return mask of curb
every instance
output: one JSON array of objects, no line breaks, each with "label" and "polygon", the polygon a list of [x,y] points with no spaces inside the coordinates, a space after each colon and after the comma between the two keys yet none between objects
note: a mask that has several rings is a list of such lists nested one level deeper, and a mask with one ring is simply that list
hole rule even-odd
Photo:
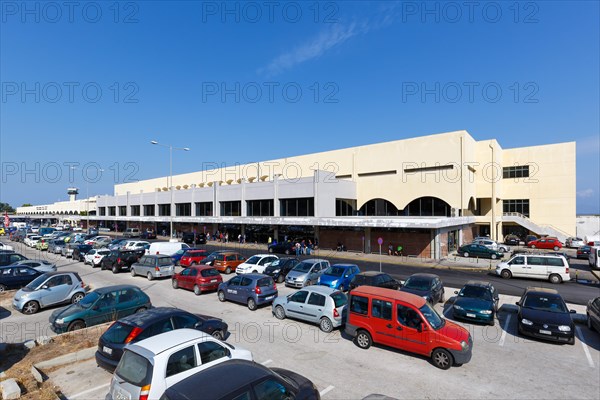
[{"label": "curb", "polygon": [[46,368],[51,368],[80,361],[88,360],[94,357],[98,346],[95,346],[72,353],[57,357],[53,359],[41,362],[33,365],[37,370],[42,370]]}]

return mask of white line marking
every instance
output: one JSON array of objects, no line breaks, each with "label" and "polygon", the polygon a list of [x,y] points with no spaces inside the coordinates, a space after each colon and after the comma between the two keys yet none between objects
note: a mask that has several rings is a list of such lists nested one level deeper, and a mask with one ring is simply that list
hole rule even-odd
[{"label": "white line marking", "polygon": [[581,343],[587,358],[589,364],[591,368],[594,368],[595,366],[592,358],[587,345],[586,345],[582,339],[583,335],[582,336],[581,328],[578,326],[575,327],[577,334],[577,335]]},{"label": "white line marking", "polygon": [[499,345],[502,346],[504,345],[508,327],[510,322],[511,316],[511,314],[507,314],[507,317],[504,325],[503,330],[500,341],[499,340]]},{"label": "white line marking", "polygon": [[324,396],[327,393],[334,389],[336,387],[329,385],[331,386],[329,386],[320,392],[320,396]]},{"label": "white line marking", "polygon": [[96,387],[76,394],[72,396],[69,396],[70,399],[74,399],[95,391],[101,389],[110,385],[110,381],[109,383],[104,384]]},{"label": "white line marking", "polygon": [[273,362],[273,360],[271,359],[269,359],[261,363],[262,365],[266,365]]}]

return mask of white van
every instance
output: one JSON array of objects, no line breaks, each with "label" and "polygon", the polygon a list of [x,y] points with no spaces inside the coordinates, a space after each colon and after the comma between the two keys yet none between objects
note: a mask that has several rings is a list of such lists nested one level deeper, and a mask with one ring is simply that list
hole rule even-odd
[{"label": "white van", "polygon": [[139,228],[127,228],[125,232],[123,233],[123,237],[136,238],[141,236]]},{"label": "white van", "polygon": [[185,243],[179,242],[154,242],[150,244],[147,254],[153,255],[160,254],[165,254],[170,256],[182,249],[188,249],[191,247]]},{"label": "white van", "polygon": [[590,249],[590,253],[588,257],[588,261],[590,268],[596,269],[600,269],[600,246],[592,246]]},{"label": "white van", "polygon": [[496,267],[496,274],[506,279],[513,277],[521,277],[548,280],[552,283],[556,284],[570,280],[569,265],[565,257],[558,255],[526,254],[516,254],[506,262],[499,263]]}]

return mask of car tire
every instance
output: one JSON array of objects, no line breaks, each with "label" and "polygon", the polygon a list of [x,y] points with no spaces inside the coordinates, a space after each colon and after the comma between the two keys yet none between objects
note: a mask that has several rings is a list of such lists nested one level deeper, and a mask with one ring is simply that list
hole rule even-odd
[{"label": "car tire", "polygon": [[575,337],[573,337],[569,339],[567,343],[570,345],[574,345],[575,343]]},{"label": "car tire", "polygon": [[71,302],[72,304],[76,304],[80,302],[85,296],[85,294],[80,292],[76,293],[71,297]]},{"label": "car tire", "polygon": [[551,274],[549,277],[549,279],[550,283],[554,284],[558,284],[562,283],[562,279],[559,275],[555,274]]},{"label": "car tire", "polygon": [[113,265],[112,269],[112,273],[115,274],[116,274],[120,271],[119,270],[118,266],[114,265]]},{"label": "car tire", "polygon": [[197,265],[197,263],[195,262],[193,262],[189,265],[193,267]]},{"label": "car tire", "polygon": [[178,283],[179,282],[175,279],[172,279],[172,285],[173,289],[177,289],[179,288]]},{"label": "car tire", "polygon": [[276,282],[278,283],[282,283],[284,281],[284,277],[281,275],[280,274],[277,278]]},{"label": "car tire", "polygon": [[85,322],[81,320],[75,320],[68,325],[68,331],[74,331],[84,329],[86,326]]},{"label": "car tire", "polygon": [[368,332],[364,330],[359,330],[354,340],[355,344],[360,348],[365,350],[369,348],[372,344],[372,340],[371,336]]},{"label": "car tire", "polygon": [[102,262],[100,262],[100,268],[101,270],[105,270],[104,263]]},{"label": "car tire", "polygon": [[496,260],[497,259],[497,255],[496,254],[492,254],[491,257],[492,260]]},{"label": "car tire", "polygon": [[224,335],[222,331],[220,330],[215,330],[212,334],[213,338],[217,339],[218,340],[223,341],[224,339]]},{"label": "car tire", "polygon": [[275,307],[274,314],[277,319],[284,320],[286,317],[285,311],[282,306],[279,305]]},{"label": "car tire", "polygon": [[198,296],[202,294],[202,292],[199,287],[198,285],[194,285],[194,286],[193,290],[195,295]]},{"label": "car tire", "polygon": [[136,313],[140,313],[145,311],[148,309],[145,307],[141,307],[139,308],[134,312]]},{"label": "car tire", "polygon": [[463,255],[466,259],[467,258],[469,257],[469,253],[468,252],[464,252]]},{"label": "car tire", "polygon": [[229,267],[228,266],[225,270],[225,274],[231,274],[232,272],[231,268]]},{"label": "car tire", "polygon": [[247,306],[249,310],[254,311],[257,309],[257,305],[254,299],[253,298],[249,298],[247,301]]},{"label": "car tire", "polygon": [[1,284],[0,285],[0,293],[2,293],[6,291],[7,289],[5,285]]},{"label": "car tire", "polygon": [[224,292],[221,290],[220,290],[217,295],[218,295],[218,298],[220,302],[225,302],[226,300]]},{"label": "car tire", "polygon": [[148,271],[147,276],[148,281],[152,281],[154,278],[151,272],[149,272]]},{"label": "car tire", "polygon": [[442,294],[440,298],[440,303],[443,303],[441,304],[445,303],[445,292],[442,292]]},{"label": "car tire", "polygon": [[307,280],[304,285],[304,287],[310,286],[312,285],[312,281],[311,280]]},{"label": "car tire", "polygon": [[438,368],[445,370],[449,369],[453,364],[453,358],[451,354],[445,349],[437,348],[432,353],[431,358],[434,365]]},{"label": "car tire", "polygon": [[531,245],[532,250],[533,249],[536,249],[536,246],[535,245]]},{"label": "car tire", "polygon": [[592,330],[591,331],[595,330],[592,323],[591,318],[589,314],[586,314],[587,318],[586,317],[586,322],[588,329]]},{"label": "car tire", "polygon": [[330,333],[333,329],[333,325],[331,321],[328,317],[322,317],[320,321],[319,328],[320,326],[321,331],[325,332],[326,333]]},{"label": "car tire", "polygon": [[132,277],[135,277],[136,275],[135,269],[133,268],[131,268],[130,273]]},{"label": "car tire", "polygon": [[559,247],[558,246],[554,246],[553,250],[556,251],[560,250],[559,249]]},{"label": "car tire", "polygon": [[30,315],[34,314],[38,312],[40,308],[39,303],[36,301],[28,301],[23,307],[22,312],[25,314]]},{"label": "car tire", "polygon": [[503,279],[509,279],[512,277],[512,273],[509,270],[505,269],[501,271],[501,274],[500,274]]}]

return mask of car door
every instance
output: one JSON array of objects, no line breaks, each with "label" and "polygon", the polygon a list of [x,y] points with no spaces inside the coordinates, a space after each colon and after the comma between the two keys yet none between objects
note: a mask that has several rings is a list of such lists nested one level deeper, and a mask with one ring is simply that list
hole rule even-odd
[{"label": "car door", "polygon": [[196,284],[196,280],[198,277],[198,269],[194,268],[192,268],[191,267],[190,272],[187,277],[187,284],[189,289],[193,289]]},{"label": "car door", "polygon": [[167,388],[182,380],[196,372],[196,368],[199,364],[194,344],[193,344],[175,352],[168,357],[166,369],[167,370],[157,371],[155,372],[163,374],[164,388]]},{"label": "car door", "polygon": [[227,282],[227,286],[225,292],[226,298],[233,301],[239,301],[240,297],[241,297],[239,293],[240,289],[240,285],[242,278],[241,276],[235,276]]},{"label": "car door", "polygon": [[55,275],[46,281],[41,290],[43,294],[41,300],[44,306],[55,304],[65,301],[68,297],[72,288],[73,282],[69,274],[62,274],[60,275]]},{"label": "car door", "polygon": [[326,297],[320,293],[312,292],[308,298],[304,307],[304,310],[306,314],[307,320],[311,322],[318,323],[325,310],[326,301]]},{"label": "car door", "polygon": [[432,281],[432,285],[431,289],[432,295],[432,303],[435,304],[441,300],[442,296],[442,285],[439,279],[435,277]]},{"label": "car door", "polygon": [[177,279],[177,283],[179,287],[185,289],[189,289],[189,276],[191,271],[190,267],[182,270],[176,278]]},{"label": "car door", "polygon": [[422,328],[425,324],[418,311],[409,304],[397,301],[395,309],[396,313],[395,330],[395,337],[396,347],[411,352],[419,354],[429,354],[428,344],[429,342],[429,330],[423,330]]},{"label": "car door", "polygon": [[546,260],[544,257],[532,256],[527,256],[527,277],[538,279],[546,279],[548,276],[548,268],[546,264]]},{"label": "car door", "polygon": [[253,279],[243,276],[241,280],[240,285],[238,291],[238,301],[245,303],[246,303],[247,299],[251,297],[253,297],[253,292],[252,294],[254,288]]},{"label": "car door", "polygon": [[137,291],[131,288],[128,288],[117,291],[116,314],[116,320],[132,314],[139,308],[139,297]]},{"label": "car door", "polygon": [[600,297],[599,297],[592,301],[588,309],[590,321],[593,327],[598,331],[600,331]]},{"label": "car door", "polygon": [[386,345],[396,345],[397,336],[401,334],[401,329],[398,324],[393,322],[392,302],[382,299],[372,298],[371,303],[371,317],[369,321],[371,325],[373,334],[373,341]]},{"label": "car door", "polygon": [[116,306],[117,308],[117,296],[116,291],[112,291],[103,294],[94,304],[85,318],[86,326],[93,326],[114,320],[117,315]]},{"label": "car door", "polygon": [[310,291],[304,290],[299,290],[299,291],[290,296],[286,306],[286,312],[290,317],[299,318],[304,320],[307,319],[307,314],[304,308],[307,299]]},{"label": "car door", "polygon": [[527,267],[528,269],[526,256],[516,256],[511,259],[508,264],[510,265],[510,270],[513,276],[518,277],[525,276],[527,273]]},{"label": "car door", "polygon": [[13,271],[13,278],[15,283],[14,287],[20,288],[26,285],[33,280],[37,276],[41,274],[37,271],[27,267],[16,267]]},{"label": "car door", "polygon": [[308,274],[308,280],[310,280],[313,284],[317,282],[318,278],[319,277],[322,270],[322,267],[320,262],[316,262],[311,268]]}]

